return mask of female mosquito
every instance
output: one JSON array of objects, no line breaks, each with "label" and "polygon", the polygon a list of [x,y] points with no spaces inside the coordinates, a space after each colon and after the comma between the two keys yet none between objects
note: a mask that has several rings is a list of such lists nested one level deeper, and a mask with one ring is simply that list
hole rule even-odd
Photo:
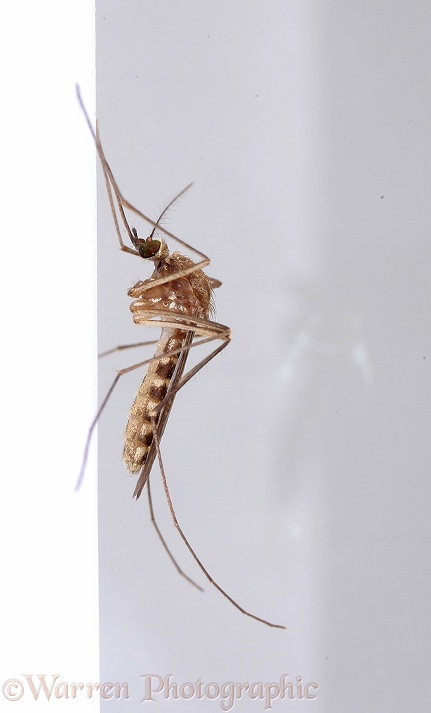
[{"label": "female mosquito", "polygon": [[[171,499],[160,449],[160,442],[177,392],[211,360],[230,344],[231,335],[230,328],[210,319],[213,290],[221,285],[219,281],[206,275],[202,270],[210,264],[209,258],[161,226],[161,220],[174,202],[190,188],[191,183],[169,203],[156,222],[146,216],[123,197],[105,156],[99,136],[98,129],[94,130],[77,86],[77,96],[94,140],[103,171],[112,214],[121,250],[154,263],[154,270],[150,278],[136,283],[127,293],[134,300],[130,306],[134,322],[139,325],[160,328],[161,332],[153,357],[124,369],[119,370],[89,429],[80,475],[77,484],[79,489],[84,474],[91,437],[98,420],[121,376],[148,364],[147,371],[134,400],[126,427],[123,460],[128,471],[139,477],[133,494],[138,499],[146,484],[152,522],[164,547],[180,574],[197,587],[203,589],[182,571],[168,548],[155,520],[150,488],[150,472],[157,456],[165,494],[174,524],[189,551],[210,583],[242,613],[271,627],[286,629],[281,625],[272,623],[247,611],[222,589],[207,571],[191,546],[179,524]],[[222,341],[215,349],[184,375],[189,349],[216,340]],[[135,228],[131,228],[125,213],[126,209],[148,222],[153,228],[148,238],[139,237]],[[196,262],[178,252],[171,253],[160,232],[196,254],[200,259]],[[118,214],[130,241],[132,248],[123,243]],[[125,345],[112,351],[136,345]]]}]

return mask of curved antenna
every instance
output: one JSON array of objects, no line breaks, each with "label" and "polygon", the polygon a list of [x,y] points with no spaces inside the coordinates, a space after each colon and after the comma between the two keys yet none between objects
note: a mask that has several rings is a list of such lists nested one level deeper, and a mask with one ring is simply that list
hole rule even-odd
[{"label": "curved antenna", "polygon": [[154,234],[161,222],[163,218],[167,213],[173,204],[178,200],[193,186],[193,182],[191,182],[175,196],[162,211],[158,218],[156,222],[157,224],[153,228],[149,237],[153,238]]}]

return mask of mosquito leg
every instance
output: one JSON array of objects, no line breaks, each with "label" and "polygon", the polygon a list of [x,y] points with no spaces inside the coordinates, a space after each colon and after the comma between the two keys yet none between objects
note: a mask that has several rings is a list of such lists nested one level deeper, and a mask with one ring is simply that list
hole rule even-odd
[{"label": "mosquito leg", "polygon": [[91,424],[88,432],[79,474],[75,487],[75,491],[79,490],[82,484],[85,472],[88,456],[90,446],[94,430],[102,413],[120,378],[126,374],[141,367],[149,364],[162,358],[187,351],[191,348],[195,347],[219,337],[209,337],[184,347],[168,352],[162,356],[156,356],[120,370],[117,373]]},{"label": "mosquito leg", "polygon": [[286,626],[272,623],[249,612],[238,604],[220,585],[218,585],[208,572],[198,557],[188,541],[183,531],[180,526],[174,510],[168,487],[162,459],[160,448],[156,431],[156,424],[154,418],[154,433],[155,445],[165,493],[170,511],[174,524],[186,546],[196,562],[208,580],[224,597],[230,601],[232,605],[245,615],[269,626],[275,628],[286,629]]},{"label": "mosquito leg", "polygon": [[133,370],[154,360],[154,358],[149,359],[122,370],[119,370],[116,375],[91,424],[88,432],[79,474],[75,487],[75,491],[79,491],[83,481],[87,463],[89,450],[94,430],[101,415],[120,378],[126,373]]},{"label": "mosquito leg", "polygon": [[154,526],[157,533],[161,541],[163,546],[172,562],[176,568],[179,574],[182,576],[200,591],[204,591],[202,587],[199,585],[182,570],[175,559],[170,550],[157,524],[155,519],[152,501],[150,486],[150,480],[148,477],[147,484],[147,489],[150,514],[151,521]]},{"label": "mosquito leg", "polygon": [[136,343],[123,345],[119,345],[111,349],[104,352],[98,354],[98,358],[102,358],[111,354],[131,348],[137,347],[157,344],[158,340],[152,340],[150,341],[140,342]]},{"label": "mosquito leg", "polygon": [[[98,131],[93,128],[91,121],[82,99],[79,88],[77,85],[76,90],[78,100],[96,144],[96,148],[102,165],[110,204],[121,249],[126,252],[140,256],[137,251],[125,245],[122,239],[112,193],[114,194],[118,209],[123,223],[131,241],[133,244],[132,233],[124,211],[124,207],[128,209],[150,224],[154,228],[156,228],[164,233],[168,237],[173,239],[183,246],[191,250],[201,257],[201,261],[194,266],[186,274],[205,267],[210,263],[209,258],[204,254],[177,237],[161,226],[155,221],[148,217],[124,198],[114,177],[103,150]],[[178,198],[192,185],[190,184],[178,194]]]},{"label": "mosquito leg", "polygon": [[[134,206],[122,196],[116,184],[114,191],[116,196],[123,208],[126,208],[134,213],[144,220],[148,222],[163,233],[168,237],[174,240],[181,245],[201,257],[201,260],[192,267],[194,268],[187,268],[189,273],[198,270],[203,270],[206,266],[210,264],[210,259],[203,253],[173,234],[165,228],[147,217],[144,213]],[[181,192],[182,194],[188,187]]]},{"label": "mosquito leg", "polygon": [[85,472],[88,456],[89,449],[94,429],[114,389],[120,378],[121,374],[118,372],[92,422],[89,429],[85,445],[83,457],[79,474],[75,487],[75,491],[78,491],[81,487]]},{"label": "mosquito leg", "polygon": [[76,84],[76,92],[78,101],[96,145],[96,149],[102,166],[110,205],[116,230],[120,245],[121,250],[138,256],[137,251],[125,245],[122,239],[117,216],[115,209],[112,193],[114,191],[118,206],[119,211],[123,222],[130,239],[133,237],[122,206],[118,198],[120,194],[111,170],[105,156],[98,132],[98,128],[96,123],[96,130],[94,129],[88,113],[83,102],[80,92],[80,88]]},{"label": "mosquito leg", "polygon": [[111,210],[121,250],[125,252],[139,256],[139,254],[135,249],[125,245],[122,238],[112,193],[114,193],[121,219],[131,242],[133,242],[133,235],[123,208],[118,187],[113,176],[112,172],[106,159],[103,150],[97,129],[96,134],[96,146],[102,167]]},{"label": "mosquito leg", "polygon": [[[125,214],[125,208],[134,213],[147,222],[154,228],[156,228],[175,241],[184,247],[190,250],[201,258],[198,263],[179,272],[175,277],[185,276],[198,270],[202,270],[210,264],[210,259],[203,253],[173,234],[158,223],[147,216],[124,198],[116,181],[104,153],[97,127],[95,131],[80,94],[79,86],[76,86],[77,97],[96,145],[97,152],[102,166],[109,199],[110,205],[121,250],[131,254],[139,256],[139,254],[135,249],[125,245],[122,238],[114,202],[114,196],[121,219],[130,240],[133,244],[133,235],[129,223]],[[171,280],[173,276],[167,278],[159,278],[160,281],[154,281],[153,287],[164,282]],[[192,185],[190,184],[178,194],[178,198]],[[214,286],[219,286],[219,281],[213,278]]]},{"label": "mosquito leg", "polygon": [[[154,415],[155,415],[164,408],[167,404],[189,380],[193,377],[228,345],[231,339],[227,339],[207,356],[203,359],[185,375],[180,380],[178,384],[169,390],[167,395],[164,400],[160,402],[156,408],[154,408]],[[220,337],[215,337],[213,338],[209,338],[198,343],[195,345],[200,345],[206,342]]]},{"label": "mosquito leg", "polygon": [[[226,339],[223,343],[212,352],[187,373],[184,377],[180,378],[178,384],[173,382],[165,398],[154,410],[154,417],[161,411],[162,411],[158,425],[158,441],[160,442],[168,419],[175,395],[182,387],[186,383],[204,366],[227,346],[229,339]],[[156,454],[154,441],[148,454],[144,465],[140,473],[133,495],[138,500],[152,468]],[[187,357],[189,348],[220,337],[217,335],[216,337],[208,338],[194,344],[186,344],[181,357]]]},{"label": "mosquito leg", "polygon": [[[203,359],[184,376],[181,379],[178,385],[168,393],[170,398],[174,395],[207,364],[224,349],[225,349],[230,342],[230,338],[228,338],[212,352],[208,356]],[[163,400],[155,410],[156,414],[163,406]],[[203,340],[198,344],[201,344],[205,341]],[[218,336],[213,338],[219,338]]]}]

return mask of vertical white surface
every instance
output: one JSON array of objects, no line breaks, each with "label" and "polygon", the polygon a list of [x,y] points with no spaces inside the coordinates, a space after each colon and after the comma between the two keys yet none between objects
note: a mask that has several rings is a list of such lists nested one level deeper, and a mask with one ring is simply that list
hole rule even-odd
[{"label": "vertical white surface", "polygon": [[[122,437],[126,414],[141,377],[136,373],[123,378],[100,424],[100,486],[101,678],[128,681],[135,706],[145,696],[145,675],[171,676],[178,683],[271,683],[286,674],[291,682],[317,683],[316,699],[273,700],[273,710],[343,712],[420,709],[426,693],[424,662],[430,657],[429,600],[429,438],[430,334],[429,330],[430,186],[430,11],[427,3],[255,2],[98,1],[97,8],[98,57],[97,92],[101,136],[108,159],[125,197],[153,216],[192,179],[196,186],[172,212],[168,228],[213,258],[208,273],[224,282],[216,294],[217,319],[233,328],[233,343],[178,395],[163,441],[165,466],[179,520],[208,570],[233,597],[252,612],[289,627],[287,632],[270,629],[241,615],[203,580],[173,528],[155,468],[152,479],[158,522],[182,566],[206,587],[203,595],[178,577],[151,528],[146,500],[132,501],[134,482],[125,475],[121,462]],[[151,267],[119,250],[101,184],[99,287],[100,350],[146,338],[131,321],[127,288],[150,275]],[[218,710],[222,699],[166,697],[155,695],[159,710]],[[101,395],[106,391],[117,369],[146,357],[129,351],[101,364]],[[264,710],[266,701],[243,694],[234,711]],[[118,711],[131,706],[126,700],[116,703]]]},{"label": "vertical white surface", "polygon": [[[1,654],[0,709],[17,711],[48,710],[99,710],[99,698],[78,690],[73,698],[73,683],[98,683],[98,615],[96,482],[93,468],[81,494],[74,491],[88,425],[95,408],[95,382],[91,370],[95,355],[95,190],[94,151],[75,96],[75,83],[79,81],[90,105],[94,102],[94,23],[91,3],[78,1],[68,5],[43,1],[10,3],[2,11],[0,50],[2,71],[1,154],[2,216],[1,275],[2,345],[1,394],[3,468],[0,513],[2,564],[1,605]],[[45,691],[37,676],[44,676]]]}]

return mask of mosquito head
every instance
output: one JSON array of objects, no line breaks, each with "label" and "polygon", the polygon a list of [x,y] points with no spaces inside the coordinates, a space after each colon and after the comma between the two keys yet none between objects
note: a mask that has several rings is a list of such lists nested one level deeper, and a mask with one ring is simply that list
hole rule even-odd
[{"label": "mosquito head", "polygon": [[147,259],[157,259],[165,255],[167,248],[166,244],[162,241],[153,238],[154,230],[147,239],[139,238],[136,229],[132,227],[132,235],[131,239],[134,246],[142,258]]}]

